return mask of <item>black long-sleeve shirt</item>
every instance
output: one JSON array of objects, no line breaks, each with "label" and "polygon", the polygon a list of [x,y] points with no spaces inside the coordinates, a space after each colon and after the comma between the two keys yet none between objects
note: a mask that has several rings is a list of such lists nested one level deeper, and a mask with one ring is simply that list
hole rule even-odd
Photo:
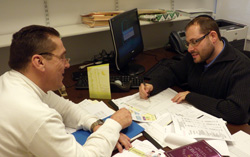
[{"label": "black long-sleeve shirt", "polygon": [[206,69],[204,67],[205,63],[194,63],[192,56],[188,53],[183,60],[176,64],[170,67],[163,70],[159,77],[154,78],[149,82],[155,87],[151,94],[154,95],[167,88],[175,85],[179,85],[183,83],[187,83],[188,89],[191,93],[186,96],[186,100],[191,104],[199,109],[211,114],[217,117],[222,118],[229,123],[236,124],[241,124],[248,123],[250,118],[250,59],[243,54],[239,51],[235,49],[225,40],[225,47],[215,61]]}]

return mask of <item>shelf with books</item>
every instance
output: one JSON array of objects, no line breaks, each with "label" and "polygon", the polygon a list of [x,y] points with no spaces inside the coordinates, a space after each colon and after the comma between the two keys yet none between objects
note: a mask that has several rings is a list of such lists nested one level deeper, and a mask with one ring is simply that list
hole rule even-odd
[{"label": "shelf with books", "polygon": [[[94,33],[105,31],[107,31],[109,30],[109,26],[103,26],[91,28],[87,25],[83,24],[75,24],[71,25],[61,26],[55,27],[56,31],[57,29],[61,35],[62,38],[65,37],[75,36],[78,35]],[[191,18],[184,16],[179,16],[179,17],[170,21],[158,22],[144,21],[140,21],[141,26],[148,25],[159,24],[169,22],[174,22],[186,20],[188,20]],[[3,34],[5,35],[0,35],[0,47],[6,47],[10,46],[12,37],[12,34]]]}]

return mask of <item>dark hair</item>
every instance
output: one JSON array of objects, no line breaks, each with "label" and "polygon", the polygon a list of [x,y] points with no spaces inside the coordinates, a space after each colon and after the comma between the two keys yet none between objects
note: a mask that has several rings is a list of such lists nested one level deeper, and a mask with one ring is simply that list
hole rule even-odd
[{"label": "dark hair", "polygon": [[205,34],[211,31],[215,31],[217,34],[219,39],[221,40],[221,35],[219,29],[219,28],[216,22],[211,16],[207,15],[201,15],[196,17],[188,23],[185,29],[186,30],[191,26],[195,24],[198,24],[200,27],[200,33],[201,33]]},{"label": "dark hair", "polygon": [[10,68],[14,69],[15,70],[20,70],[26,67],[29,62],[31,58],[34,54],[38,54],[44,52],[49,52],[53,51],[56,47],[55,43],[52,42],[49,37],[51,36],[55,36],[60,37],[60,35],[58,31],[51,27],[35,25],[32,25],[25,27],[20,30],[14,34],[13,35],[12,42],[10,46],[10,51],[9,64]]}]

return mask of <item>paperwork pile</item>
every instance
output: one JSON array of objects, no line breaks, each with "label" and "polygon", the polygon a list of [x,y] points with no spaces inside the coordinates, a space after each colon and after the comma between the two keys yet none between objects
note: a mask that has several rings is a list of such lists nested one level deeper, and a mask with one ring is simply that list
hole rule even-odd
[{"label": "paperwork pile", "polygon": [[[139,98],[139,93],[126,97],[118,99],[112,100],[119,108],[125,107],[127,108],[131,108],[131,106],[138,109],[142,113],[146,113],[151,115],[155,115],[156,119],[153,121],[146,123],[140,123],[140,125],[144,127],[146,132],[162,147],[169,147],[172,149],[188,144],[205,139],[207,143],[208,143],[218,150],[222,155],[229,155],[229,153],[226,141],[233,141],[232,137],[226,126],[226,122],[221,119],[215,117],[202,111],[197,109],[191,105],[187,103],[182,103],[180,104],[174,103],[170,100],[178,93],[169,88],[156,95],[149,98],[151,100],[144,100]],[[214,143],[220,145],[215,146]],[[136,118],[132,120],[137,120]]]}]

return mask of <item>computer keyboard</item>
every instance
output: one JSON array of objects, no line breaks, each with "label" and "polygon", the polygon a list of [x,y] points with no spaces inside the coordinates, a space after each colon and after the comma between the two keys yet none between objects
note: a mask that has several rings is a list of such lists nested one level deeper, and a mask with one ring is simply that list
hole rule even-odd
[{"label": "computer keyboard", "polygon": [[[123,84],[130,81],[131,83],[131,84],[130,88],[134,89],[139,88],[140,84],[144,82],[143,76],[137,76],[121,75],[111,75],[110,78],[110,82],[113,82],[117,80],[120,80],[122,83]],[[88,89],[88,78],[85,74],[84,76],[80,76],[75,86],[76,89]]]},{"label": "computer keyboard", "polygon": [[162,69],[167,67],[178,62],[179,62],[179,60],[169,59],[163,59],[161,60],[147,71],[143,76],[144,76],[144,79],[149,80],[153,78],[157,77],[158,74],[162,72]]}]

